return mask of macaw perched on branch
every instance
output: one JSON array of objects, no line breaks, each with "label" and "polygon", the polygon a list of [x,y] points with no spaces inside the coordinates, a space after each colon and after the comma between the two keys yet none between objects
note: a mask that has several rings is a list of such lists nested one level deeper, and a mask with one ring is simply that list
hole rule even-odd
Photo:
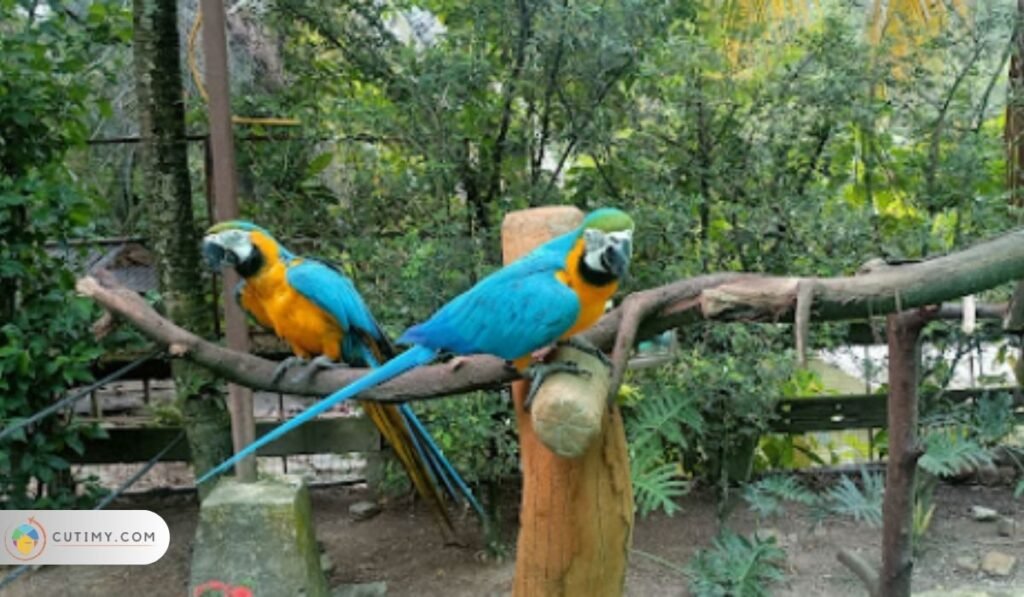
[{"label": "macaw perched on branch", "polygon": [[533,353],[557,342],[567,342],[582,350],[604,357],[594,346],[572,337],[596,323],[604,312],[606,303],[617,290],[620,281],[627,273],[632,254],[633,220],[619,209],[605,208],[590,213],[579,227],[542,245],[527,255],[490,275],[443,307],[428,320],[407,330],[397,343],[412,345],[409,349],[274,429],[204,475],[197,483],[202,483],[233,466],[237,461],[331,407],[416,367],[427,364],[444,351],[458,355],[491,354],[512,362],[517,370],[534,378],[527,406],[546,375],[556,371],[582,372],[573,362],[530,365]]},{"label": "macaw perched on branch", "polygon": [[[289,344],[294,354],[275,369],[275,382],[292,364],[310,362],[299,377],[308,377],[321,368],[339,367],[343,364],[376,367],[394,355],[394,348],[350,280],[331,264],[317,259],[296,256],[278,242],[264,229],[245,221],[226,221],[210,228],[202,244],[203,255],[212,267],[233,266],[242,278],[234,293],[241,307],[258,322]],[[362,406],[404,466],[417,490],[434,508],[446,531],[454,531],[441,495],[440,481],[451,497],[456,498],[456,487],[484,520],[486,516],[469,489],[408,405],[388,405],[367,401]],[[303,419],[308,420],[325,409],[314,414]]]}]

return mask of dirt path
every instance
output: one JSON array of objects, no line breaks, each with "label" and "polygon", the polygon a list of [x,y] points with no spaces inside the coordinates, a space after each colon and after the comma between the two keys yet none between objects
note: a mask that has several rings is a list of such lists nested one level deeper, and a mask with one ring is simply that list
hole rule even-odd
[{"label": "dirt path", "polygon": [[[464,520],[469,547],[446,547],[441,544],[429,512],[406,504],[389,504],[379,516],[366,522],[351,522],[347,506],[368,496],[364,489],[331,488],[313,491],[318,536],[335,565],[329,576],[330,585],[385,580],[391,596],[420,596],[473,597],[509,594],[513,572],[511,558],[501,562],[486,558],[472,521]],[[968,585],[1024,596],[1024,528],[1011,538],[998,537],[994,523],[977,523],[966,513],[972,503],[992,507],[1024,524],[1024,500],[1014,500],[1007,489],[943,486],[937,491],[934,521],[920,553],[915,570],[915,591],[952,588]],[[167,497],[136,497],[119,501],[117,507],[151,509],[165,518],[171,530],[171,548],[160,562],[146,567],[56,567],[45,569],[19,580],[2,593],[2,597],[104,597],[112,595],[184,596],[191,543],[196,524],[197,506],[191,494]],[[865,594],[855,578],[834,559],[840,545],[856,550],[871,558],[877,554],[880,530],[842,519],[832,518],[816,529],[807,513],[791,507],[785,515],[760,524],[778,534],[787,552],[788,581],[772,590],[775,595],[844,597]],[[707,546],[717,530],[714,500],[700,492],[685,499],[683,512],[672,517],[657,515],[639,521],[634,536],[634,548],[684,566],[699,547]],[[686,579],[673,570],[640,556],[633,556],[626,583],[626,595],[641,597],[688,595]],[[993,548],[1018,557],[1018,564],[1011,578],[996,579],[958,569],[953,563],[958,556],[973,555],[979,558]],[[741,505],[730,519],[730,526],[743,533],[757,529],[756,518]]]}]

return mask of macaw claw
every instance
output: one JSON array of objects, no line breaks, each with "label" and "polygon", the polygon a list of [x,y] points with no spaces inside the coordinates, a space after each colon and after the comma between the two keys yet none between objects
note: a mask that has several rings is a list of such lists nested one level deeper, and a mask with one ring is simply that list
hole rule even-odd
[{"label": "macaw claw", "polygon": [[292,379],[293,383],[300,384],[305,384],[317,373],[321,370],[326,369],[335,369],[347,367],[345,363],[336,362],[323,355],[319,355],[311,361],[308,364],[296,377]]},{"label": "macaw claw", "polygon": [[567,339],[559,341],[558,345],[568,346],[597,358],[604,365],[609,369],[613,368],[612,360],[600,349],[588,340],[581,336],[573,336]]},{"label": "macaw claw", "polygon": [[588,370],[584,369],[577,363],[573,361],[558,361],[550,363],[536,363],[527,368],[525,374],[532,379],[531,388],[523,404],[524,411],[529,412],[534,398],[548,376],[555,373],[568,373],[580,376],[589,377],[593,374]]},{"label": "macaw claw", "polygon": [[271,385],[276,385],[284,375],[288,369],[297,366],[305,365],[308,360],[298,356],[289,356],[289,357],[281,361],[274,370],[271,381]]}]

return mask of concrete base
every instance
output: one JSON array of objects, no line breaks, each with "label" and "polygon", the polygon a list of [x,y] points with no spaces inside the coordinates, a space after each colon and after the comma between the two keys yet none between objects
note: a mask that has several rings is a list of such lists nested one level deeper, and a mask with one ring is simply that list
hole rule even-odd
[{"label": "concrete base", "polygon": [[286,596],[327,597],[328,593],[325,577],[322,571],[312,522],[309,492],[301,478],[288,476],[254,483],[239,483],[230,478],[222,479],[210,495],[202,502],[193,551],[189,596],[201,597],[204,593],[211,596],[234,593],[224,591],[224,586],[231,589],[248,588],[253,596]]}]

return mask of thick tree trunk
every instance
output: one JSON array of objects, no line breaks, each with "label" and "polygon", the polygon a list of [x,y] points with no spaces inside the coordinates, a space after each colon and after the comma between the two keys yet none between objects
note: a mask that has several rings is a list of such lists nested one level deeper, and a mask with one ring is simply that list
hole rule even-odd
[{"label": "thick tree trunk", "polygon": [[[187,155],[176,0],[133,0],[134,39],[134,65],[139,108],[143,185],[147,207],[149,246],[156,258],[161,297],[168,316],[204,336],[209,336],[213,328],[212,313],[205,303],[198,248],[199,240],[194,221]],[[220,384],[210,372],[189,362],[179,360],[174,363],[173,373],[194,458],[193,465],[196,472],[204,471],[231,455],[231,437]]]},{"label": "thick tree trunk", "polygon": [[[633,505],[627,449],[622,419],[617,408],[612,407],[606,416],[602,431],[580,458],[568,459],[557,456],[537,438],[530,415],[522,407],[530,382],[521,381],[513,384],[512,390],[517,415],[523,476],[523,494],[517,550],[514,595],[519,597],[570,596],[617,596],[622,594],[633,521]],[[503,226],[503,247],[506,264],[554,236],[578,225],[583,215],[575,208],[538,208],[509,214]]]},{"label": "thick tree trunk", "polygon": [[883,510],[882,572],[879,582],[879,597],[909,597],[913,565],[912,547],[914,488],[917,462],[920,456],[916,433],[918,421],[918,375],[919,363],[918,340],[922,329],[932,316],[926,311],[920,310],[892,314],[887,317],[887,332],[889,355],[889,386],[888,409],[889,449]]}]

